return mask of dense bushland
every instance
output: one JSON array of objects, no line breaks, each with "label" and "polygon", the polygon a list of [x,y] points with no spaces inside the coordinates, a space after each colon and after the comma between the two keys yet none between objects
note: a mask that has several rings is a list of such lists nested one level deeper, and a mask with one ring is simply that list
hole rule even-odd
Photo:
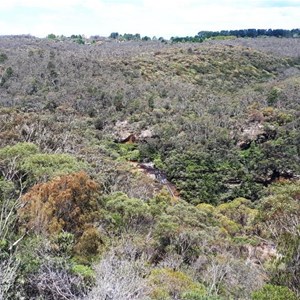
[{"label": "dense bushland", "polygon": [[86,45],[62,40],[27,37],[0,37],[0,299],[268,299],[296,299],[299,294],[299,235],[300,114],[299,40],[267,38],[209,41],[198,44],[170,44],[157,41],[134,41],[120,43],[116,40]]}]

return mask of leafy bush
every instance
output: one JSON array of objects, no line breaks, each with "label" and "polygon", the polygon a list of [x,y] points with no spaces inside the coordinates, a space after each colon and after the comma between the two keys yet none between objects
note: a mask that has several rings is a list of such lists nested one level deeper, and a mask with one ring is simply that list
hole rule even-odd
[{"label": "leafy bush", "polygon": [[19,143],[13,146],[7,146],[1,149],[0,150],[0,159],[3,160],[7,160],[14,159],[21,160],[31,155],[36,154],[39,152],[38,148],[35,144],[31,143]]},{"label": "leafy bush", "polygon": [[230,220],[234,222],[237,226],[238,227],[244,227],[244,229],[250,228],[252,224],[253,225],[255,218],[259,212],[255,209],[253,209],[250,201],[244,198],[238,198],[236,199],[235,199],[230,202],[222,204],[216,207],[215,212],[223,215]]},{"label": "leafy bush", "polygon": [[122,193],[116,193],[111,195],[106,198],[106,208],[111,214],[117,228],[121,229],[142,229],[151,219],[150,209],[148,205],[144,201],[140,199],[130,198],[126,195]]},{"label": "leafy bush", "polygon": [[77,172],[86,168],[85,164],[77,161],[77,159],[67,154],[34,154],[24,159],[21,165],[21,167],[24,171],[28,173],[34,182],[42,181],[46,181],[56,176],[60,176],[66,174]]},{"label": "leafy bush", "polygon": [[85,265],[77,264],[76,264],[72,266],[72,273],[83,278],[86,285],[88,286],[92,286],[95,281],[95,274],[94,270],[90,267]]},{"label": "leafy bush", "polygon": [[199,299],[197,298],[188,298],[188,295],[198,296],[205,295],[206,291],[203,285],[197,282],[193,281],[193,279],[187,275],[179,271],[174,271],[170,269],[165,268],[163,269],[157,269],[152,271],[149,277],[150,282],[152,287],[151,299],[175,299],[183,296],[183,299]]},{"label": "leafy bush", "polygon": [[204,295],[200,293],[196,292],[187,292],[182,295],[182,300],[220,300],[224,299],[218,296],[212,296]]},{"label": "leafy bush", "polygon": [[0,63],[1,63],[5,62],[8,58],[8,56],[4,53],[0,53]]},{"label": "leafy bush", "polygon": [[286,299],[293,300],[297,300],[298,298],[295,293],[290,290],[286,287],[282,286],[276,286],[268,284],[258,291],[254,292],[251,299],[254,300],[271,300],[269,299],[276,300],[288,300]]},{"label": "leafy bush", "polygon": [[51,243],[53,250],[57,255],[61,256],[65,256],[70,257],[72,254],[75,239],[74,234],[67,232],[62,232],[52,237]]},{"label": "leafy bush", "polygon": [[34,143],[18,143],[12,146],[7,146],[1,149],[0,150],[0,165],[2,165],[2,176],[11,180],[16,180],[20,179],[27,182],[28,185],[40,181],[46,181],[56,176],[77,172],[86,168],[86,164],[77,161],[77,159],[68,154],[48,154],[40,153],[39,149]]},{"label": "leafy bush", "polygon": [[226,172],[226,163],[219,161],[210,154],[201,152],[191,152],[187,153],[183,153],[171,156],[166,162],[168,174],[169,174],[180,190],[181,196],[185,199],[192,202],[194,205],[203,202],[215,204],[219,201],[218,197],[220,193],[225,191],[226,187],[222,181],[222,171]]},{"label": "leafy bush", "polygon": [[100,233],[98,229],[90,225],[91,226],[86,227],[82,234],[79,238],[78,241],[74,247],[74,252],[77,258],[84,262],[88,262],[91,258],[95,258],[96,256],[100,251],[100,247],[103,243],[103,240]]}]

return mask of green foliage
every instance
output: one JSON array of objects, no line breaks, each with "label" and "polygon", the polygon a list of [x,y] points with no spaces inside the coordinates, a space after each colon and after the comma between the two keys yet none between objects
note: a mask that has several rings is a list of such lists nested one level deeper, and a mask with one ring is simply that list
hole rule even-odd
[{"label": "green foliage", "polygon": [[98,229],[92,226],[88,226],[83,232],[74,248],[75,253],[78,259],[79,257],[81,261],[86,261],[87,263],[90,259],[95,257],[100,251],[100,247],[103,243],[103,240],[100,233]]},{"label": "green foliage", "polygon": [[[280,177],[280,175],[286,176],[286,170],[288,169],[298,173],[299,168],[298,163],[298,151],[297,147],[298,139],[293,131],[292,131],[287,134],[282,135],[283,132],[280,131],[275,139],[261,144],[251,143],[250,148],[240,153],[241,157],[241,161],[248,173],[244,175],[245,183],[253,181],[254,184],[250,195],[248,195],[250,199],[257,198],[262,187],[257,186],[257,183],[264,183],[268,184]],[[246,185],[242,185],[243,188]]]},{"label": "green foliage", "polygon": [[133,161],[139,161],[140,159],[140,151],[141,150],[137,149],[137,145],[132,143],[111,143],[108,145],[111,150],[111,151],[115,151],[116,155],[120,161],[124,160]]},{"label": "green foliage", "polygon": [[[189,297],[189,295],[196,296],[205,295],[206,293],[204,286],[197,282],[193,281],[193,279],[187,275],[182,272],[173,270],[166,268],[161,269],[157,269],[152,271],[149,278],[150,281],[153,286],[153,289],[151,295],[151,299],[175,299],[179,297],[182,299],[200,299],[193,297]],[[182,296],[185,298],[181,298]]]},{"label": "green foliage", "polygon": [[159,252],[162,255],[167,252],[175,253],[181,255],[184,260],[189,261],[193,261],[201,251],[201,241],[208,238],[207,234],[211,231],[206,226],[210,221],[206,214],[195,207],[179,200],[179,202],[169,206],[165,210],[165,212],[156,218],[156,222],[154,230],[154,234]]},{"label": "green foliage", "polygon": [[12,68],[13,67],[10,67],[6,68],[6,69],[1,77],[0,86],[0,87],[4,86],[7,81],[12,77],[14,72]]},{"label": "green foliage", "polygon": [[46,180],[54,177],[77,172],[86,168],[85,164],[77,161],[77,159],[67,154],[46,154],[38,153],[25,158],[22,163],[21,168],[26,172],[28,172],[34,181],[46,181]]},{"label": "green foliage", "polygon": [[10,67],[8,67],[5,71],[5,73],[3,77],[7,78],[7,79],[11,77],[12,76],[14,72],[12,68]]},{"label": "green foliage", "polygon": [[284,182],[282,183],[274,184],[267,190],[268,196],[261,199],[260,204],[260,217],[262,221],[267,222],[274,227],[277,233],[285,233],[286,231],[290,231],[293,233],[297,233],[297,230],[291,220],[299,218],[300,206],[298,199],[300,192],[300,186],[299,182]]},{"label": "green foliage", "polygon": [[267,101],[268,105],[272,106],[276,105],[276,104],[279,100],[281,93],[281,89],[276,87],[272,88],[267,97]]},{"label": "green foliage", "polygon": [[162,214],[157,221],[156,227],[154,233],[159,242],[162,247],[166,247],[170,245],[171,241],[175,238],[177,233],[178,233],[180,227],[179,225],[173,217],[166,214]]},{"label": "green foliage", "polygon": [[84,265],[78,264],[76,264],[72,266],[72,272],[76,275],[83,277],[84,280],[86,285],[88,286],[92,286],[95,281],[95,273],[93,269],[91,267]]},{"label": "green foliage", "polygon": [[148,102],[148,106],[152,111],[155,107],[154,95],[153,94],[149,97]]},{"label": "green foliage", "polygon": [[119,33],[117,32],[112,32],[109,37],[113,39],[117,39],[119,37]]},{"label": "green foliage", "polygon": [[0,159],[3,160],[8,160],[15,159],[15,158],[19,161],[31,155],[36,154],[40,151],[39,150],[37,146],[32,143],[19,143],[13,146],[7,146],[3,148],[0,149]]},{"label": "green foliage", "polygon": [[223,215],[219,216],[219,221],[222,227],[221,229],[225,229],[227,233],[233,236],[239,233],[241,230],[242,229],[240,225],[235,222],[227,217],[228,216],[221,216]]},{"label": "green foliage", "polygon": [[8,58],[8,56],[4,53],[0,53],[0,63],[1,63],[5,62]]},{"label": "green foliage", "polygon": [[215,210],[215,207],[209,204],[205,203],[201,203],[196,206],[200,211],[201,211],[205,212],[207,215],[212,216]]},{"label": "green foliage", "polygon": [[0,179],[0,203],[1,205],[3,201],[4,202],[5,199],[9,198],[9,196],[13,193],[14,189],[14,186],[12,182],[6,180]]},{"label": "green foliage", "polygon": [[275,268],[271,270],[272,278],[271,282],[278,285],[284,285],[296,292],[299,293],[299,287],[300,279],[299,281],[300,271],[299,253],[300,249],[300,236],[289,233],[284,233],[281,237],[279,241],[278,250],[285,254],[285,255],[274,262]]},{"label": "green foliage", "polygon": [[42,261],[41,257],[37,255],[38,250],[42,250],[44,243],[43,238],[40,236],[32,236],[26,239],[25,239],[24,243],[21,244],[21,247],[17,255],[21,263],[20,266],[22,278],[24,275],[25,279],[29,274],[37,272],[40,266]]},{"label": "green foliage", "polygon": [[141,38],[140,34],[139,33],[133,34],[126,33],[122,35],[121,38],[121,39],[126,40],[140,40]]},{"label": "green foliage", "polygon": [[75,42],[81,45],[85,44],[85,41],[83,36],[81,35],[71,35],[71,39]]},{"label": "green foliage", "polygon": [[166,161],[167,171],[171,178],[180,190],[181,196],[194,204],[198,204],[202,202],[216,204],[220,201],[220,195],[226,192],[227,188],[225,184],[226,173],[230,172],[230,166],[227,161],[223,161],[217,157],[214,157],[214,153],[196,152],[186,152],[179,154],[173,155]]},{"label": "green foliage", "polygon": [[201,43],[203,42],[203,38],[195,36],[196,37],[191,37],[187,36],[185,37],[171,37],[172,44],[173,43],[183,43],[187,42],[194,43]]},{"label": "green foliage", "polygon": [[27,183],[31,184],[40,181],[46,181],[54,177],[79,171],[86,168],[86,164],[80,162],[75,158],[68,154],[47,154],[41,153],[36,145],[31,143],[17,143],[17,144],[0,149],[0,162],[3,166],[2,175],[7,178],[12,179],[22,178],[22,174],[27,176],[23,176]]},{"label": "green foliage", "polygon": [[251,299],[254,300],[271,300],[269,299],[276,300],[288,300],[286,299],[293,300],[297,300],[298,298],[295,293],[290,290],[286,287],[282,286],[276,286],[268,284],[258,291],[254,292]]},{"label": "green foliage", "polygon": [[111,212],[116,226],[120,228],[137,228],[141,227],[146,224],[151,220],[150,208],[144,201],[140,199],[130,198],[126,195],[122,193],[116,193],[111,195],[106,198],[106,209]]},{"label": "green foliage", "polygon": [[204,295],[200,293],[196,292],[186,292],[182,295],[182,299],[185,300],[220,300],[224,299],[218,296],[212,296]]},{"label": "green foliage", "polygon": [[48,34],[47,37],[49,39],[53,39],[53,40],[57,38],[55,34],[51,33],[52,34]]},{"label": "green foliage", "polygon": [[172,199],[168,191],[164,190],[162,190],[159,194],[155,195],[155,197],[154,198],[150,199],[149,203],[151,214],[154,216],[158,216],[165,212],[168,207],[173,204]]},{"label": "green foliage", "polygon": [[244,38],[245,37],[249,38],[262,37],[270,36],[279,37],[292,37],[297,36],[298,32],[299,34],[299,29],[288,30],[282,29],[260,29],[251,28],[247,29],[228,30],[214,31],[199,31],[198,36],[205,38],[216,38],[224,36],[227,37],[231,36]]},{"label": "green foliage", "polygon": [[251,225],[254,221],[256,216],[257,216],[258,212],[257,210],[252,208],[252,205],[250,201],[244,198],[237,198],[228,203],[222,204],[221,204],[217,207],[216,208],[216,213],[219,213],[225,216],[244,227],[251,226]]},{"label": "green foliage", "polygon": [[274,261],[274,267],[271,271],[272,277],[272,282],[278,285],[285,285],[299,293],[300,279],[300,266],[299,261],[300,241],[299,228],[300,212],[300,205],[299,201],[300,189],[299,181],[295,183],[283,183],[272,186],[269,189],[269,196],[261,200],[259,218],[265,225],[266,234],[272,232],[272,238],[275,238],[278,245],[278,251],[283,255]]},{"label": "green foliage", "polygon": [[230,36],[231,35],[227,36],[223,36],[221,35],[219,36],[211,37],[210,40],[231,40],[236,38],[236,37],[232,35]]},{"label": "green foliage", "polygon": [[0,261],[1,261],[8,257],[9,255],[9,241],[7,239],[1,238],[0,241]]},{"label": "green foliage", "polygon": [[67,232],[62,232],[57,235],[53,237],[51,241],[53,250],[59,255],[62,256],[67,256],[67,257],[72,255],[74,244],[75,239],[74,234]]}]

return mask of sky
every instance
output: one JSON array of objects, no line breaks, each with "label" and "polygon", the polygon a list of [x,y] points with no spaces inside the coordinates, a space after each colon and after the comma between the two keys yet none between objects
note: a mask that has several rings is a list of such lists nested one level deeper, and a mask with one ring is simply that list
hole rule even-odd
[{"label": "sky", "polygon": [[68,36],[75,34],[83,34],[88,37],[92,35],[109,36],[111,32],[128,33],[139,33],[144,36],[169,38],[173,36],[195,36],[199,31],[208,30],[214,31],[219,30],[255,28],[260,29],[278,28],[287,29],[300,28],[300,0],[283,1],[279,0],[0,0],[0,35],[23,34],[29,34],[39,37],[45,37],[51,33]]}]

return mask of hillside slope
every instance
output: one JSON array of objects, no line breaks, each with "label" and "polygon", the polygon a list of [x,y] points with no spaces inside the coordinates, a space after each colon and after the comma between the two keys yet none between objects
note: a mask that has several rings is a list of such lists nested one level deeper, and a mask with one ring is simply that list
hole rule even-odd
[{"label": "hillside slope", "polygon": [[0,267],[4,270],[0,277],[0,299],[125,299],[124,294],[129,299],[261,299],[265,296],[282,295],[287,299],[296,299],[299,294],[299,267],[300,123],[300,39],[267,38],[209,41],[199,44],[170,44],[157,41],[139,42],[125,42],[109,41],[88,45],[28,37],[0,37]]},{"label": "hillside slope", "polygon": [[[20,129],[24,125],[35,128],[35,135],[39,134],[38,125],[46,132],[48,124],[36,124],[41,119],[54,119],[48,130],[49,142],[45,135],[38,137],[31,134],[30,141],[35,142],[34,138],[43,139],[41,147],[51,151],[70,151],[78,155],[82,147],[92,147],[90,137],[84,138],[86,132],[97,140],[93,142],[109,149],[118,134],[117,122],[129,122],[127,134],[139,134],[145,130],[152,131],[149,136],[135,145],[134,161],[157,161],[170,180],[177,184],[186,200],[196,202],[213,202],[231,199],[241,195],[255,200],[261,184],[266,185],[279,177],[290,178],[299,175],[298,125],[299,95],[299,62],[295,43],[299,40],[286,40],[288,45],[292,44],[289,57],[276,56],[277,43],[282,44],[283,39],[270,39],[274,45],[271,49],[269,39],[253,40],[254,48],[249,48],[251,41],[238,39],[228,45],[221,41],[192,45],[165,45],[158,42],[139,42],[120,43],[114,42],[98,45],[79,45],[69,42],[56,42],[51,40],[2,38],[2,54],[6,57],[1,64],[2,75],[0,92],[2,105],[24,120],[18,122]],[[8,142],[2,132],[2,145],[24,140],[15,131],[12,138],[8,131]],[[220,186],[210,187],[210,180],[218,181]],[[68,138],[62,136],[62,129],[69,138],[70,145],[63,145]],[[268,52],[259,52],[256,48],[264,49],[264,43]],[[215,178],[206,179],[206,172]],[[9,127],[8,121],[4,118],[5,126]],[[235,188],[231,188],[230,182],[235,183]]]}]

